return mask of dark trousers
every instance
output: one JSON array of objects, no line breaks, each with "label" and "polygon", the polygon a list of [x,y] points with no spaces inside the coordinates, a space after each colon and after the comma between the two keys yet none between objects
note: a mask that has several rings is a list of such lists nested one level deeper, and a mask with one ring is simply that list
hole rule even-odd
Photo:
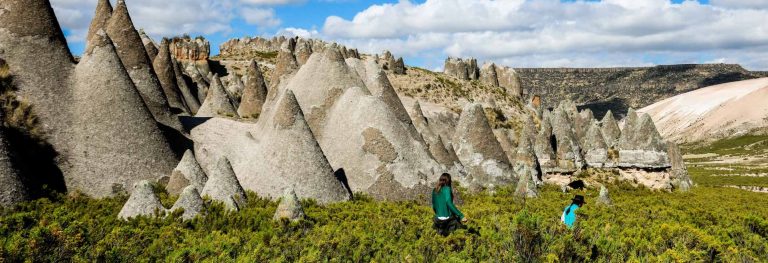
[{"label": "dark trousers", "polygon": [[443,220],[441,220],[436,218],[433,218],[434,225],[433,226],[437,231],[440,235],[446,236],[456,230],[462,227],[460,220],[456,217],[453,216],[447,219]]}]

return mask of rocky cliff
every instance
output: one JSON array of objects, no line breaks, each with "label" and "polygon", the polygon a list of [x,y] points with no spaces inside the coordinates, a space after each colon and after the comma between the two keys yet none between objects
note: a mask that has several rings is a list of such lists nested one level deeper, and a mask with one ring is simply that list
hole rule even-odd
[{"label": "rocky cliff", "polygon": [[624,115],[630,107],[635,108],[641,108],[660,100],[700,88],[723,83],[756,78],[766,74],[759,72],[750,72],[738,65],[732,64],[684,64],[682,65],[666,65],[651,67],[613,68],[518,68],[514,69],[519,75],[524,92],[529,96],[533,94],[540,95],[545,103],[545,107],[552,108],[553,104],[564,99],[571,99],[583,108],[589,108],[598,116],[603,116],[608,109],[620,115]]}]

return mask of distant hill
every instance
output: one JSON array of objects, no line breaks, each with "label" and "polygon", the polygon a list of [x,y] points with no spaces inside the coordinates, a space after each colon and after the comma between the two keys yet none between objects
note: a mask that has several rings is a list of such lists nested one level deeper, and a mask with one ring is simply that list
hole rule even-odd
[{"label": "distant hill", "polygon": [[665,65],[650,67],[612,68],[516,68],[520,78],[523,90],[528,94],[541,95],[545,107],[553,107],[556,102],[565,99],[570,99],[576,102],[582,108],[589,108],[598,116],[602,116],[608,110],[612,110],[615,114],[624,115],[630,107],[641,108],[663,99],[700,88],[719,84],[768,76],[768,72],[751,72],[736,64],[683,64],[679,65]]},{"label": "distant hill", "polygon": [[639,110],[650,114],[662,135],[666,138],[681,143],[704,141],[711,141],[724,138],[731,138],[760,130],[765,131],[768,124],[768,77],[750,80],[734,82],[707,87],[672,97],[653,104]]}]

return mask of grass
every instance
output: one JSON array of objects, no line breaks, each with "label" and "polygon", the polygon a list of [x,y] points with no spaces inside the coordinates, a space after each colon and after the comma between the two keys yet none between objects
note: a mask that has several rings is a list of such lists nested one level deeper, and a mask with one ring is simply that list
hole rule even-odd
[{"label": "grass", "polygon": [[701,146],[691,145],[686,145],[682,148],[686,149],[686,153],[691,154],[699,154],[714,153],[720,155],[752,155],[756,153],[764,153],[768,152],[768,135],[747,135],[734,138],[717,141],[708,145]]},{"label": "grass", "polygon": [[[751,175],[768,174],[768,166],[763,161],[768,155],[768,135],[746,135],[739,137],[717,141],[706,145],[683,145],[683,150],[685,154],[709,155],[686,159],[686,163],[690,175],[695,183],[704,186],[755,186],[768,187],[768,177],[756,177]],[[729,160],[729,162],[722,161]]]},{"label": "grass", "polygon": [[[513,188],[499,188],[496,195],[462,193],[463,204],[458,207],[470,218],[469,230],[460,230],[447,237],[438,236],[431,226],[432,208],[417,202],[377,202],[359,194],[353,201],[323,206],[307,200],[302,201],[309,219],[295,223],[270,220],[278,204],[249,193],[249,200],[242,211],[234,213],[226,212],[221,204],[213,204],[207,216],[184,222],[174,216],[156,219],[144,218],[122,221],[115,219],[126,197],[95,200],[82,196],[61,197],[56,200],[40,199],[0,213],[0,261],[113,261],[308,262],[420,262],[533,261],[556,262],[591,261],[597,262],[720,261],[756,262],[768,258],[768,195],[732,189],[698,187],[687,193],[662,193],[622,186],[610,186],[614,207],[595,206],[594,202],[598,190],[586,190],[587,205],[580,210],[576,230],[565,229],[559,222],[559,216],[571,196],[551,187],[543,189],[539,199],[520,200],[512,197]],[[161,196],[166,206],[173,201],[171,197]]]}]

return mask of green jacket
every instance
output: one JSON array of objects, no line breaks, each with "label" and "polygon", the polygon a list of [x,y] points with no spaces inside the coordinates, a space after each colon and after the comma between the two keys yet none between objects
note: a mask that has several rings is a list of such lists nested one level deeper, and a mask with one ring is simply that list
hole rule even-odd
[{"label": "green jacket", "polygon": [[460,219],[464,219],[464,216],[455,206],[451,197],[451,188],[447,186],[443,186],[438,193],[433,188],[432,195],[432,206],[435,213],[435,217],[448,217],[455,216]]}]

